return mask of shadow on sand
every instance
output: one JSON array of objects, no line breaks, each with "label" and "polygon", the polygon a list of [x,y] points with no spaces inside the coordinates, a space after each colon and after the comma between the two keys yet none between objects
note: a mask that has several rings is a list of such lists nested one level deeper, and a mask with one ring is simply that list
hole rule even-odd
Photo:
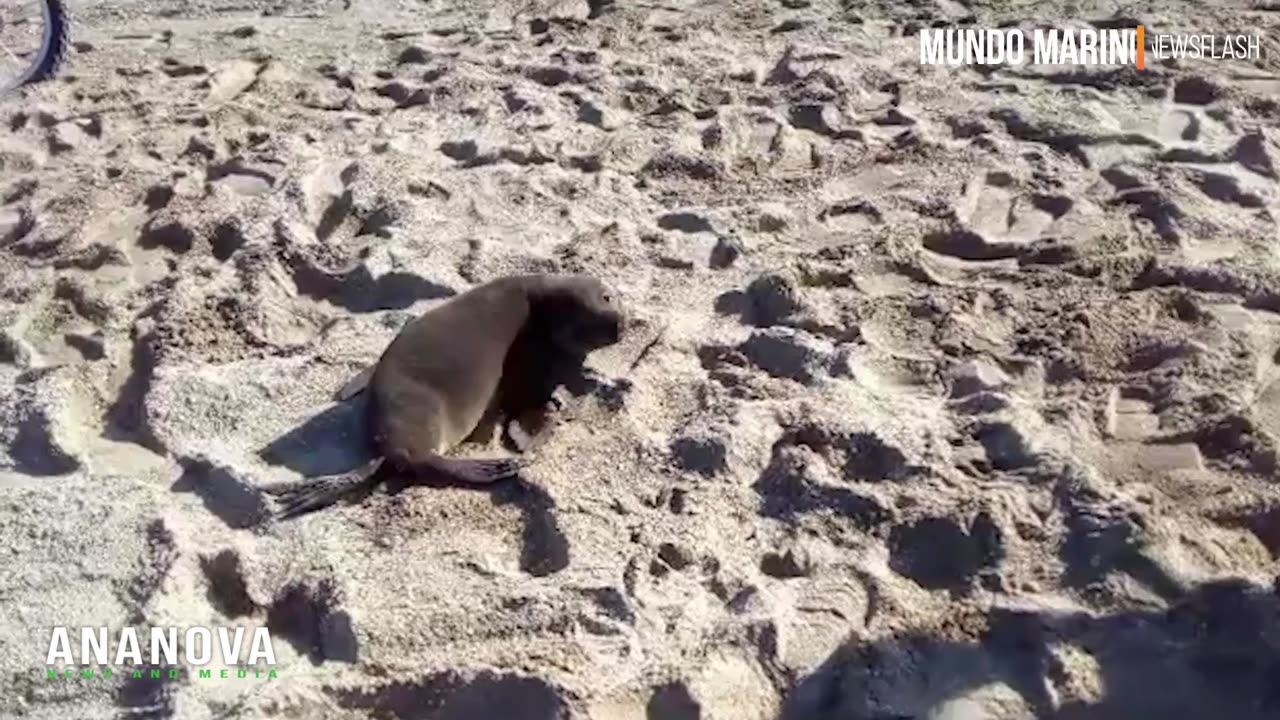
[{"label": "shadow on sand", "polygon": [[[1243,580],[1231,579],[1203,583],[1172,600],[1167,609],[1128,611],[1099,616],[1078,613],[995,609],[985,615],[986,627],[975,642],[951,642],[920,634],[905,634],[872,643],[852,643],[841,648],[789,694],[779,720],[825,720],[925,718],[979,720],[988,717],[976,703],[952,702],[985,686],[1000,682],[1020,696],[1037,718],[1059,720],[1208,719],[1257,720],[1280,717],[1280,597],[1275,589],[1256,586]],[[1062,658],[1068,657],[1076,668],[1092,666],[1097,681],[1079,682]],[[1074,687],[1077,691],[1055,698],[1054,688]]]},{"label": "shadow on sand", "polygon": [[329,475],[348,472],[364,465],[374,458],[375,450],[368,441],[365,418],[367,409],[367,393],[361,393],[347,401],[334,404],[274,440],[259,451],[259,457],[270,464],[283,466],[306,477]]}]

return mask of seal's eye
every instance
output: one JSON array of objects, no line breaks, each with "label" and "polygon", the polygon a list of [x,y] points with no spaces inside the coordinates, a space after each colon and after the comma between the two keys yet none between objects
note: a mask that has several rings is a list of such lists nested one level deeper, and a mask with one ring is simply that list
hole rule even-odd
[{"label": "seal's eye", "polygon": [[601,293],[601,298],[605,304],[612,304],[612,295],[606,291]]}]

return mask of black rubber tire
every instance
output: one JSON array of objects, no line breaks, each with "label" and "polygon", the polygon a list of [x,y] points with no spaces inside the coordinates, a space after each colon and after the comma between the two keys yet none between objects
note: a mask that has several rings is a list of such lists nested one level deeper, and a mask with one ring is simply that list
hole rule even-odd
[{"label": "black rubber tire", "polygon": [[0,95],[26,84],[47,79],[55,73],[65,58],[69,45],[70,22],[62,0],[40,0],[43,4],[44,22],[44,32],[41,46],[34,60],[26,70],[11,81],[0,80]]}]

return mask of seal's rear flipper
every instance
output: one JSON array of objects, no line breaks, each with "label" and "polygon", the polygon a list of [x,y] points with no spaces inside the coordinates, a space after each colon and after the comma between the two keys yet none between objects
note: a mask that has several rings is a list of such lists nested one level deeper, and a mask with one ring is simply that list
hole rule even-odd
[{"label": "seal's rear flipper", "polygon": [[373,375],[376,365],[370,365],[353,376],[335,393],[334,398],[337,401],[345,401],[357,395],[365,390]]},{"label": "seal's rear flipper", "polygon": [[441,456],[433,456],[420,464],[419,472],[440,474],[450,479],[469,484],[487,484],[517,476],[524,464],[521,460],[513,458],[509,459],[489,459],[449,458]]},{"label": "seal's rear flipper", "polygon": [[351,472],[311,479],[298,484],[281,487],[263,489],[269,494],[275,496],[277,508],[274,517],[278,520],[290,519],[331,505],[344,498],[362,489],[370,489],[380,481],[376,474],[383,460],[379,458]]}]

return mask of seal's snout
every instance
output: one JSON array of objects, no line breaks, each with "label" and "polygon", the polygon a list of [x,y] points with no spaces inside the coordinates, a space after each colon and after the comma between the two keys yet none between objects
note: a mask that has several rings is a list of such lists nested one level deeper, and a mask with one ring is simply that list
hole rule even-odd
[{"label": "seal's snout", "polygon": [[625,327],[625,319],[620,313],[612,313],[606,318],[605,327],[605,338],[610,345],[619,342]]},{"label": "seal's snout", "polygon": [[597,348],[615,344],[620,341],[626,325],[624,316],[615,310],[610,310],[597,314],[593,321],[588,324],[587,331],[589,338],[587,342],[590,347]]},{"label": "seal's snout", "polygon": [[617,343],[621,338],[623,327],[623,321],[619,315],[610,314],[606,316],[602,316],[582,328],[581,343],[589,348],[596,349]]}]

